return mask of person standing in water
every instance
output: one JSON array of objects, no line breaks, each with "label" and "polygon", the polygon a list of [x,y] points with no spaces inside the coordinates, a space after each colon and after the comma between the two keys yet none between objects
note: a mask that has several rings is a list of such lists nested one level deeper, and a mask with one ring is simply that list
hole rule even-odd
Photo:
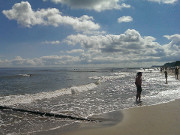
[{"label": "person standing in water", "polygon": [[177,66],[175,69],[175,78],[178,79],[179,70]]},{"label": "person standing in water", "polygon": [[167,71],[165,71],[164,73],[165,75],[166,83],[167,85],[167,80],[168,74],[167,76]]},{"label": "person standing in water", "polygon": [[137,102],[141,102],[141,95],[142,89],[141,84],[142,86],[142,72],[138,72],[136,76],[135,84],[137,88],[136,101]]}]

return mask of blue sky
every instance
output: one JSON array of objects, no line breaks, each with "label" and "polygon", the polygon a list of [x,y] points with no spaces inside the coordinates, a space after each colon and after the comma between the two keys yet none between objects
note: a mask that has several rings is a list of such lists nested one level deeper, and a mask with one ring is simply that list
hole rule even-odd
[{"label": "blue sky", "polygon": [[44,67],[49,66],[55,67],[62,66],[91,65],[104,65],[124,67],[149,66],[180,60],[180,13],[180,4],[179,0],[29,0],[25,1],[17,0],[0,0],[0,67],[35,67],[40,66]]}]

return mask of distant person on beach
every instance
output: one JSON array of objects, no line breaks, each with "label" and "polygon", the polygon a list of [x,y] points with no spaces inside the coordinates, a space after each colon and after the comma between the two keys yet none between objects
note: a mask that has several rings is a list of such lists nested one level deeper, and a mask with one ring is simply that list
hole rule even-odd
[{"label": "distant person on beach", "polygon": [[175,78],[178,79],[179,70],[177,66],[175,69]]},{"label": "distant person on beach", "polygon": [[140,101],[139,102],[141,101],[141,97],[142,87],[141,89],[142,82],[142,78],[141,78],[142,76],[142,72],[138,72],[136,76],[135,84],[137,88],[136,101],[136,102]]},{"label": "distant person on beach", "polygon": [[161,73],[163,69],[163,68],[161,66],[160,71]]},{"label": "distant person on beach", "polygon": [[167,71],[164,71],[166,82],[167,85],[167,78],[168,76]]}]

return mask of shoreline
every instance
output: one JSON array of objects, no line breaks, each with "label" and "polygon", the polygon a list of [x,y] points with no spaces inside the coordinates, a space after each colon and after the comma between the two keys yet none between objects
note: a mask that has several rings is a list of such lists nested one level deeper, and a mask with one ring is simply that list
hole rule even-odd
[{"label": "shoreline", "polygon": [[180,99],[177,99],[177,100],[166,103],[156,105],[148,106],[143,106],[127,109],[126,109],[119,111],[119,112],[123,114],[123,119],[120,121],[115,125],[104,126],[93,128],[92,127],[83,129],[78,129],[64,133],[63,135],[112,135],[110,134],[117,135],[121,135],[119,134],[126,135],[175,135],[179,135],[180,133],[180,127],[179,129],[180,121]]},{"label": "shoreline", "polygon": [[[119,111],[122,115],[122,119],[115,125],[108,125],[104,126],[103,124],[97,124],[99,125],[95,127],[89,126],[85,126],[84,128],[80,128],[73,130],[68,131],[70,132],[66,132],[62,135],[112,135],[110,134],[117,135],[158,135],[179,135],[180,133],[180,127],[179,129],[180,121],[180,99],[175,99],[177,100],[170,101],[170,102],[147,106],[142,106],[124,109]],[[175,77],[174,73],[172,71],[168,70],[167,69],[169,77],[170,76]],[[163,72],[159,72],[163,74],[164,74],[164,70]],[[180,80],[180,77],[177,79]]]}]

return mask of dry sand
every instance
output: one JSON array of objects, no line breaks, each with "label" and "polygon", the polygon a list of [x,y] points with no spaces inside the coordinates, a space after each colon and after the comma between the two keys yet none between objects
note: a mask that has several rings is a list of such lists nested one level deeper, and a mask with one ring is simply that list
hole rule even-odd
[{"label": "dry sand", "polygon": [[121,111],[123,114],[123,120],[116,125],[114,126],[105,127],[90,129],[81,129],[64,134],[67,135],[180,135],[180,100],[176,100],[171,102],[158,105],[149,106],[145,106],[139,107],[123,110]]}]

